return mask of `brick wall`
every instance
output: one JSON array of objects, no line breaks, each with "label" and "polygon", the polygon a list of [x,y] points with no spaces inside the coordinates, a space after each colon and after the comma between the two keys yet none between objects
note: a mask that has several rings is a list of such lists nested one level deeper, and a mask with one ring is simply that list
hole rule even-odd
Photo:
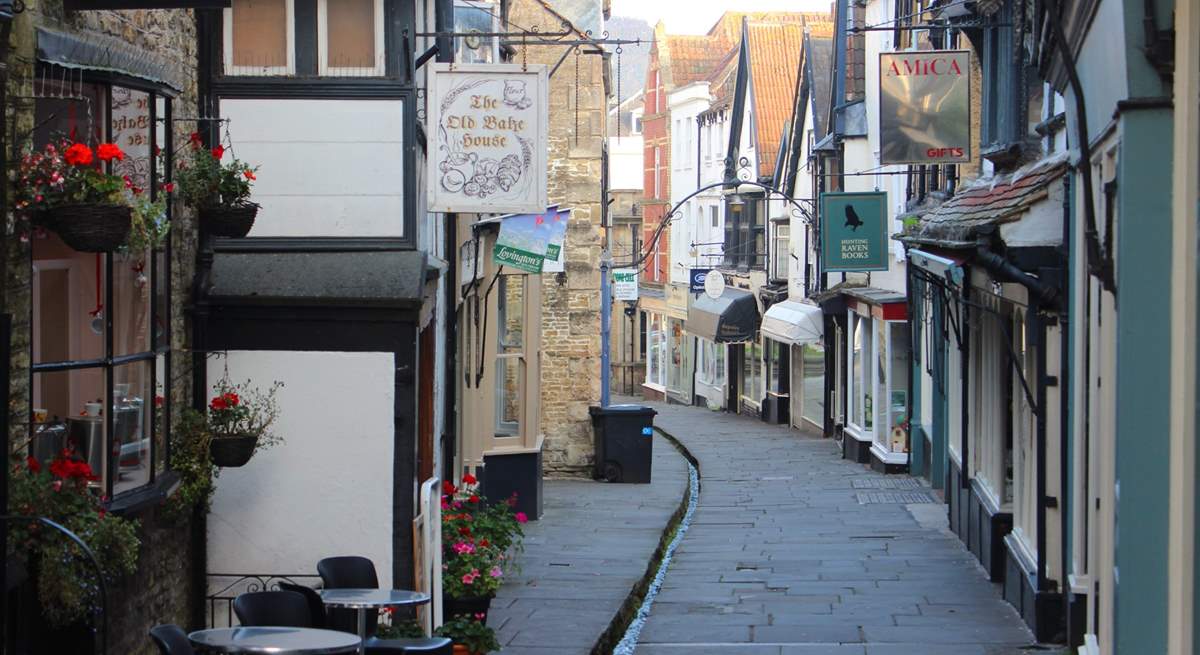
[{"label": "brick wall", "polygon": [[[8,134],[28,134],[33,126],[32,80],[34,75],[35,26],[44,25],[71,33],[109,35],[141,48],[170,63],[182,79],[187,80],[183,94],[174,101],[175,116],[195,116],[197,111],[195,22],[191,10],[83,11],[66,15],[59,0],[26,0],[26,11],[18,15],[13,27],[10,67],[8,123],[2,127]],[[138,571],[109,590],[112,635],[108,652],[135,655],[157,653],[147,637],[147,629],[155,623],[172,622],[187,626],[195,603],[199,602],[190,585],[192,529],[190,522],[176,523],[160,520],[152,508],[136,516],[142,523]],[[16,317],[11,342],[11,397],[8,412],[11,437],[24,441],[29,429],[30,387],[30,324],[31,282],[29,234],[20,234],[10,212],[6,215],[2,296],[3,311]],[[174,377],[169,388],[176,413],[190,402],[190,331],[183,309],[190,296],[197,237],[194,222],[177,206],[171,236],[173,246],[172,315],[172,361]],[[179,122],[174,127],[176,145],[184,145],[195,124]],[[15,152],[41,144],[14,143]]]},{"label": "brick wall", "polygon": [[[550,79],[548,179],[549,202],[573,208],[565,245],[565,273],[544,275],[543,284],[541,371],[541,430],[545,437],[544,472],[551,476],[579,476],[588,474],[594,452],[588,406],[600,402],[600,343],[599,260],[601,248],[601,198],[602,146],[606,137],[607,100],[603,78],[604,60],[590,48],[579,48],[566,59]],[[540,26],[542,32],[561,30],[561,19],[540,0],[514,0],[508,16],[513,25]],[[564,46],[532,46],[524,49],[517,44],[514,62],[540,63],[553,67],[563,55]]]}]

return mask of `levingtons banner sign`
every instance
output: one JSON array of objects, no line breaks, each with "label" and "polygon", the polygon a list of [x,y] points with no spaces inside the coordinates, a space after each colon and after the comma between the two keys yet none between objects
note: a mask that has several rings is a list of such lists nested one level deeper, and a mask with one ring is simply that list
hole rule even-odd
[{"label": "levingtons banner sign", "polygon": [[430,142],[428,161],[428,206],[430,211],[474,213],[543,212],[547,203],[547,71],[545,65],[489,64],[432,64],[427,110]]},{"label": "levingtons banner sign", "polygon": [[971,162],[970,78],[969,51],[957,51],[892,52],[880,54],[880,108],[881,164],[918,164]]},{"label": "levingtons banner sign", "polygon": [[557,211],[554,207],[537,214],[519,214],[502,217],[500,231],[493,249],[494,262],[498,265],[509,266],[528,273],[542,273],[545,262],[553,251],[553,256],[556,260],[560,251],[551,247],[554,240],[565,233],[565,225],[569,215],[569,210]]},{"label": "levingtons banner sign", "polygon": [[888,254],[886,192],[868,192],[864,193],[821,193],[821,234],[822,264],[824,272],[855,272],[888,270]]}]

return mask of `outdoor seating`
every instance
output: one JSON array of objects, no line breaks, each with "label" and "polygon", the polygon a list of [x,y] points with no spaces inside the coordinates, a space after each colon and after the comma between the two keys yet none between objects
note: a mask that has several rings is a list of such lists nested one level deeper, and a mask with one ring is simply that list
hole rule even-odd
[{"label": "outdoor seating", "polygon": [[453,644],[450,639],[441,637],[428,638],[368,639],[366,643],[366,655],[451,655],[453,651]]},{"label": "outdoor seating", "polygon": [[310,614],[311,623],[310,627],[323,629],[327,627],[327,619],[325,606],[318,592],[314,589],[305,585],[296,584],[287,582],[280,582],[279,585],[280,590],[297,593],[303,596],[307,602]]},{"label": "outdoor seating", "polygon": [[[327,557],[318,562],[317,569],[325,589],[379,589],[377,573],[373,563],[369,558],[358,556]],[[329,628],[357,634],[357,614],[354,610],[330,608],[327,612],[327,624]],[[378,616],[372,611],[367,617],[366,635],[373,635],[377,628]]]},{"label": "outdoor seating", "polygon": [[304,628],[313,627],[308,602],[302,594],[291,591],[266,591],[243,593],[233,600],[233,609],[241,625],[260,627],[297,627]]},{"label": "outdoor seating", "polygon": [[161,624],[150,629],[149,634],[151,639],[158,648],[161,655],[194,655],[194,650],[184,630],[173,624]]}]

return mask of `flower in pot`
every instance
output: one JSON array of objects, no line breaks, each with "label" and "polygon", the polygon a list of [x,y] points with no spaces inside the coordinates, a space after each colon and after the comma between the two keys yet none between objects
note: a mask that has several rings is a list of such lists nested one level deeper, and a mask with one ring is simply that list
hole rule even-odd
[{"label": "flower in pot", "polygon": [[446,616],[478,616],[485,623],[490,604],[506,575],[514,568],[514,554],[520,550],[524,515],[513,511],[515,501],[504,503],[489,503],[479,492],[477,479],[468,474],[463,479],[462,488],[446,482],[443,488],[442,511],[443,573],[443,605]]},{"label": "flower in pot", "polygon": [[106,171],[113,162],[125,159],[125,154],[115,144],[103,143],[94,149],[86,144],[64,140],[58,144],[47,144],[41,152],[30,152],[23,156],[15,173],[15,208],[20,212],[34,216],[39,223],[58,234],[69,247],[82,252],[110,252],[124,244],[130,231],[131,211],[125,191],[127,187],[124,178]]},{"label": "flower in pot", "polygon": [[92,550],[105,577],[110,580],[133,573],[136,567],[140,542],[137,535],[137,522],[108,513],[101,497],[88,485],[97,479],[90,466],[70,450],[62,450],[45,467],[36,459],[12,460],[9,505],[14,515],[28,517],[28,521],[11,522],[10,552],[26,559],[35,571],[37,593],[43,616],[51,627],[59,628],[87,621],[98,604],[96,573],[82,549],[63,534],[33,519],[42,516],[61,525],[75,534]]},{"label": "flower in pot", "polygon": [[246,464],[256,451],[281,443],[283,438],[270,431],[278,415],[277,392],[284,385],[276,380],[266,392],[249,386],[249,382],[236,386],[224,378],[215,385],[215,394],[209,404],[207,415],[208,420],[209,448],[212,464],[221,467],[238,467]]},{"label": "flower in pot", "polygon": [[202,227],[213,235],[228,237],[245,237],[252,228],[259,206],[249,200],[252,184],[257,178],[258,167],[250,165],[230,155],[228,163],[222,163],[230,151],[220,144],[208,150],[204,148],[199,133],[192,133],[189,154],[180,165],[176,179],[185,204],[197,211]]},{"label": "flower in pot", "polygon": [[437,635],[451,639],[454,644],[454,655],[480,655],[501,649],[493,629],[487,626],[480,617],[468,616],[458,616],[450,619],[434,631]]}]

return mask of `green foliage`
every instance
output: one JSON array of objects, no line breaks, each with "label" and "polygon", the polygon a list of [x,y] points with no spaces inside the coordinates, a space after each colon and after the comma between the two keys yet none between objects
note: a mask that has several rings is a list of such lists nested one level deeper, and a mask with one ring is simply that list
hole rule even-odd
[{"label": "green foliage", "polygon": [[486,653],[502,649],[493,630],[478,619],[467,617],[454,617],[445,623],[434,632],[439,636],[450,638],[456,644],[463,645],[472,653]]},{"label": "green foliage", "polygon": [[[87,484],[96,479],[87,463],[77,460],[72,452],[64,450],[44,469],[31,457],[23,463],[13,458],[10,482],[10,505],[14,514],[29,517],[45,517],[62,525],[80,537],[94,552],[106,578],[113,579],[132,573],[136,568],[140,543],[137,534],[137,523],[108,513],[101,499]],[[35,521],[13,522],[8,554],[23,557],[37,568],[37,592],[44,616],[52,625],[61,626],[87,618],[97,603],[97,588],[94,570],[81,548],[61,533]]]},{"label": "green foliage", "polygon": [[257,168],[235,158],[225,165],[221,163],[226,151],[225,147],[218,145],[210,150],[203,148],[199,134],[192,133],[189,153],[180,164],[176,177],[183,200],[190,207],[198,209],[239,205],[249,201],[252,184],[256,179]]},{"label": "green foliage", "polygon": [[392,607],[381,611],[380,621],[377,626],[376,637],[382,639],[423,638],[427,636],[424,629],[420,623],[413,619],[396,620],[392,618],[394,613],[390,611]]},{"label": "green foliage", "polygon": [[157,199],[152,201],[147,193],[139,193],[133,196],[131,219],[131,228],[124,250],[130,253],[140,254],[148,250],[161,248],[170,229],[170,224],[167,219],[166,210],[167,202],[165,194],[160,194]]},{"label": "green foliage", "polygon": [[185,520],[195,507],[199,507],[207,513],[214,488],[213,482],[219,470],[212,464],[209,449],[210,435],[208,431],[206,415],[190,408],[183,410],[179,423],[171,432],[171,469],[180,476],[180,484],[164,505],[162,511],[165,516],[174,520]]}]

